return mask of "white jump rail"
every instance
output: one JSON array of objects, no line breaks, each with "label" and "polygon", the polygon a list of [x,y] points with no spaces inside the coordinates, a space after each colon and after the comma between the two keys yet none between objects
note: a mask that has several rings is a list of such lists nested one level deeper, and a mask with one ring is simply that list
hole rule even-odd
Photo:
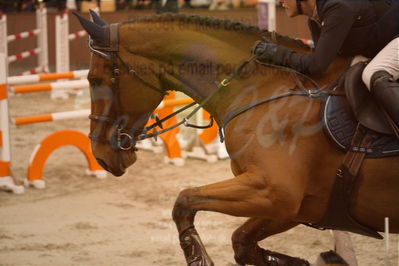
[{"label": "white jump rail", "polygon": [[34,29],[34,30],[22,32],[20,33],[7,36],[7,42],[10,42],[15,40],[22,39],[30,37],[36,36],[42,31],[39,29]]},{"label": "white jump rail", "polygon": [[27,58],[34,55],[39,55],[41,53],[41,49],[40,48],[36,48],[31,50],[25,51],[24,52],[9,56],[8,59],[8,63],[11,63],[21,59]]},{"label": "white jump rail", "polygon": [[84,30],[79,31],[74,33],[70,33],[68,36],[68,39],[71,41],[76,39],[79,38],[83,37],[87,35],[87,32]]},{"label": "white jump rail", "polygon": [[39,66],[35,68],[30,70],[25,71],[19,74],[19,76],[30,75],[35,74],[44,73],[48,72],[48,69],[47,68],[42,66]]},{"label": "white jump rail", "polygon": [[80,118],[88,117],[90,113],[90,109],[85,109],[81,110],[78,110],[61,112],[46,114],[32,116],[20,117],[13,118],[11,119],[12,123],[18,126],[23,125],[36,123],[49,122],[61,120],[65,120],[69,119]]}]

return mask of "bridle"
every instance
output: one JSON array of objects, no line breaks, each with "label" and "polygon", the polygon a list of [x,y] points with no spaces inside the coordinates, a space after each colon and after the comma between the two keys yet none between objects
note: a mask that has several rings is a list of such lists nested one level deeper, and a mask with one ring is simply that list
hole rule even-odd
[{"label": "bridle", "polygon": [[[128,131],[124,122],[125,115],[122,113],[119,94],[120,72],[120,67],[122,67],[133,77],[137,79],[146,86],[164,95],[168,95],[167,91],[154,85],[145,79],[124,61],[119,55],[119,45],[118,30],[119,24],[110,24],[110,47],[95,46],[92,39],[89,36],[89,48],[91,52],[110,61],[112,65],[112,76],[110,80],[112,85],[113,101],[109,110],[115,109],[115,115],[113,118],[108,114],[104,115],[94,114],[89,114],[89,119],[95,121],[99,122],[101,127],[99,135],[89,134],[89,138],[94,142],[109,143],[114,150],[120,150],[127,151],[132,149],[136,150],[135,145],[137,141],[149,138],[157,138],[158,135],[171,130],[181,125],[203,129],[213,126],[213,117],[208,125],[202,126],[195,125],[188,123],[188,120],[197,112],[212,98],[215,93],[209,96],[203,101],[199,103],[194,102],[181,108],[163,119],[159,119],[155,115],[156,122],[146,127],[138,134],[131,135]],[[168,120],[187,109],[199,104],[191,113],[178,123],[167,128],[163,129],[163,122]],[[116,125],[116,130],[112,135],[111,139],[101,136],[101,132],[103,132],[103,128],[106,124],[111,125]],[[227,86],[231,79],[225,79],[220,83],[219,88]],[[155,129],[158,125],[162,130],[158,131]]]}]

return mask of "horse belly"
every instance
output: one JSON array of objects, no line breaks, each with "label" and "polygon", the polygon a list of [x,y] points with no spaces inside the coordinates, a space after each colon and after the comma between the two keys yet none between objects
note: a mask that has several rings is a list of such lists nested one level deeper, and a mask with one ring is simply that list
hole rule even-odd
[{"label": "horse belly", "polygon": [[353,193],[354,197],[352,207],[353,215],[359,222],[382,231],[384,230],[384,218],[388,217],[390,221],[390,231],[393,233],[399,233],[399,157],[393,157],[391,158],[365,160],[358,177]]}]

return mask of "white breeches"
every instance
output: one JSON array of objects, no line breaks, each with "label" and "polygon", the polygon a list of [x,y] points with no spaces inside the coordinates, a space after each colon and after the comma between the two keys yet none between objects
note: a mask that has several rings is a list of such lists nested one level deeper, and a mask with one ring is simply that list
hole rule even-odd
[{"label": "white breeches", "polygon": [[374,73],[378,71],[385,71],[392,75],[396,81],[399,77],[399,36],[389,43],[373,58],[365,68],[362,74],[362,80],[370,91],[370,84],[371,78]]}]

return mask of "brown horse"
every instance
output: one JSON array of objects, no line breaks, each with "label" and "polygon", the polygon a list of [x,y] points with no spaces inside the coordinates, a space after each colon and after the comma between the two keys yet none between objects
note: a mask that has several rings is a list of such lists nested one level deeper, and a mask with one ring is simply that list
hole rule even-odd
[{"label": "brown horse", "polygon": [[[155,134],[151,131],[143,130],[147,120],[162,100],[168,88],[183,92],[202,105],[224,130],[226,147],[231,158],[231,166],[234,178],[213,184],[183,190],[178,196],[172,214],[175,221],[186,260],[189,265],[214,265],[194,227],[194,217],[198,211],[213,211],[230,215],[250,218],[231,236],[236,259],[238,264],[271,265],[307,265],[306,261],[261,249],[256,243],[274,234],[281,233],[302,223],[309,224],[317,223],[324,215],[335,178],[335,173],[345,156],[322,133],[320,119],[321,100],[301,95],[301,85],[324,87],[336,80],[343,70],[346,63],[345,57],[336,59],[325,75],[312,77],[315,82],[311,83],[290,70],[273,66],[262,66],[253,60],[241,65],[245,60],[251,57],[250,51],[255,41],[264,36],[297,51],[309,52],[299,41],[234,22],[194,16],[176,15],[165,15],[140,19],[136,21],[109,25],[93,13],[93,22],[78,16],[83,26],[91,36],[89,47],[93,53],[88,78],[91,85],[92,108],[90,136],[95,157],[104,168],[116,176],[122,175],[136,160],[135,141]],[[368,227],[379,231],[383,230],[384,217],[390,217],[391,232],[399,233],[399,157],[390,157],[383,159],[366,159],[359,173],[356,184],[352,192],[350,212],[353,218]],[[265,98],[270,100],[235,116],[226,124],[226,118],[244,106]]]}]

